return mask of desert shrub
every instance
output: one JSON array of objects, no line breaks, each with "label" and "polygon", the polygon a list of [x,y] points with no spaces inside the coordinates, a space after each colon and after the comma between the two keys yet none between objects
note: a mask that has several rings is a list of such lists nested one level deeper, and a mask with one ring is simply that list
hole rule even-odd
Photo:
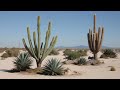
[{"label": "desert shrub", "polygon": [[78,61],[78,65],[86,65],[87,63],[86,59],[84,58],[80,58]]},{"label": "desert shrub", "polygon": [[80,56],[87,56],[87,50],[78,50],[78,53],[80,53]]},{"label": "desert shrub", "polygon": [[5,53],[0,57],[8,58],[6,57],[17,57],[19,54],[19,50],[14,48],[10,48],[12,49],[8,49],[4,52],[7,52]]},{"label": "desert shrub", "polygon": [[116,71],[115,67],[111,66],[110,71]]},{"label": "desert shrub", "polygon": [[116,58],[117,56],[115,52],[112,51],[114,50],[109,49],[105,49],[103,53],[100,57],[101,58],[105,58],[109,57],[112,58]]},{"label": "desert shrub", "polygon": [[49,55],[58,55],[60,53],[55,49],[53,49],[50,53]]},{"label": "desert shrub", "polygon": [[0,48],[0,53],[5,52],[3,51],[7,50],[6,46],[5,48]]},{"label": "desert shrub", "polygon": [[49,60],[48,61],[43,68],[43,74],[48,75],[63,75],[64,71],[63,65],[59,60],[51,58],[53,59]]},{"label": "desert shrub", "polygon": [[5,53],[0,57],[4,58],[8,58],[9,57],[8,53]]},{"label": "desert shrub", "polygon": [[65,56],[70,54],[72,51],[69,49],[67,49],[63,52]]},{"label": "desert shrub", "polygon": [[32,61],[29,57],[29,54],[27,53],[21,53],[15,60],[13,63],[14,63],[15,67],[16,70],[21,71],[26,71],[28,68],[29,70],[32,63]]},{"label": "desert shrub", "polygon": [[80,58],[80,53],[79,53],[75,51],[71,51],[67,56],[66,58],[69,60],[74,60],[78,58]]}]

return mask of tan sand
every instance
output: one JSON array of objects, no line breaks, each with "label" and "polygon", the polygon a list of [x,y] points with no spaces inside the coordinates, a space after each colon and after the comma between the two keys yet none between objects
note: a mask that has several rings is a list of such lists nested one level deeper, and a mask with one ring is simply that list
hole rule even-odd
[{"label": "tan sand", "polygon": [[[69,69],[73,71],[77,71],[81,74],[79,75],[71,75],[57,76],[53,76],[37,75],[30,75],[18,73],[11,73],[5,72],[5,70],[9,70],[13,68],[14,67],[13,62],[15,58],[13,57],[7,58],[4,60],[3,60],[0,58],[0,79],[120,79],[120,54],[118,54],[118,58],[114,59],[99,59],[105,62],[106,63],[98,66],[89,66],[91,65],[85,66],[69,65],[64,65],[65,68],[71,68]],[[50,59],[51,58],[56,58],[62,60],[60,61],[64,61],[65,60],[63,54],[63,50],[62,52],[61,50],[59,55],[53,55],[46,57],[47,58],[43,61],[42,66],[45,64],[46,60]],[[110,66],[114,66],[116,69],[116,71],[109,71],[110,69],[109,65]],[[89,50],[87,54],[89,55],[86,57],[84,58],[88,58],[88,56],[91,56],[92,56],[92,54]],[[32,68],[36,68],[35,60],[34,60]],[[100,57],[101,53],[100,51],[98,54],[98,57]],[[3,54],[1,52],[0,56]]]}]

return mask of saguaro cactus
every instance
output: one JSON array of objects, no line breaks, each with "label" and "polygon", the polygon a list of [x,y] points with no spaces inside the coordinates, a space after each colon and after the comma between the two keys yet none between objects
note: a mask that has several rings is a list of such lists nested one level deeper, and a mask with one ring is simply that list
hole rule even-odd
[{"label": "saguaro cactus", "polygon": [[38,16],[37,23],[37,28],[38,40],[37,38],[38,42],[36,42],[36,32],[33,32],[33,36],[34,46],[33,46],[31,38],[30,33],[29,27],[27,27],[28,40],[29,42],[30,47],[27,46],[24,38],[22,39],[24,46],[28,52],[36,61],[37,67],[41,67],[41,64],[42,62],[52,50],[53,49],[55,45],[57,40],[57,36],[53,37],[51,42],[48,48],[48,45],[51,32],[51,22],[49,22],[48,27],[48,31],[47,29],[46,35],[44,47],[43,46],[43,41],[41,44],[40,31],[40,16]]},{"label": "saguaro cactus", "polygon": [[97,54],[99,51],[101,47],[103,39],[104,33],[104,28],[103,27],[99,27],[98,30],[98,32],[96,32],[96,15],[94,15],[94,22],[93,33],[91,29],[89,29],[89,33],[87,34],[88,38],[88,44],[91,51],[92,51],[94,55],[94,59],[97,60]]}]

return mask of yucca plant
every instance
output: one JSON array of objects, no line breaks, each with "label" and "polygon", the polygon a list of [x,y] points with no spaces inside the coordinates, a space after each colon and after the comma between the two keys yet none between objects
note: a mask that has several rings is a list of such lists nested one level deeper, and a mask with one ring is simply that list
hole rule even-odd
[{"label": "yucca plant", "polygon": [[29,54],[27,53],[21,53],[15,60],[13,63],[14,63],[15,67],[16,70],[21,71],[26,71],[28,68],[29,70],[32,63],[32,61],[29,57]]},{"label": "yucca plant", "polygon": [[48,60],[48,61],[43,68],[43,74],[48,75],[62,75],[64,73],[64,69],[62,63],[58,60],[54,58],[50,59],[52,60]]}]

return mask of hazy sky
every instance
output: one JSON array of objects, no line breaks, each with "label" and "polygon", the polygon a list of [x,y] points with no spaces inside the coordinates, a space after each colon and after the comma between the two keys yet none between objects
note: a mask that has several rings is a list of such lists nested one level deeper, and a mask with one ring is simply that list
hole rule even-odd
[{"label": "hazy sky", "polygon": [[105,30],[104,38],[103,43],[104,46],[116,47],[120,47],[120,39],[119,41],[120,35],[120,11],[0,11],[0,47],[18,47],[20,42],[20,44],[21,48],[23,46],[22,41],[23,36],[26,40],[27,42],[27,34],[26,29],[28,25],[30,27],[31,35],[31,36],[33,35],[33,31],[36,31],[37,29],[37,16],[41,16],[41,28],[42,42],[43,40],[44,42],[46,30],[47,32],[48,22],[51,21],[52,23],[52,30],[51,37],[58,35],[58,41],[56,45],[57,46],[71,46],[88,45],[87,36],[87,35],[89,28],[93,28],[93,14],[96,13],[97,19],[97,28],[100,26],[104,26]]}]

